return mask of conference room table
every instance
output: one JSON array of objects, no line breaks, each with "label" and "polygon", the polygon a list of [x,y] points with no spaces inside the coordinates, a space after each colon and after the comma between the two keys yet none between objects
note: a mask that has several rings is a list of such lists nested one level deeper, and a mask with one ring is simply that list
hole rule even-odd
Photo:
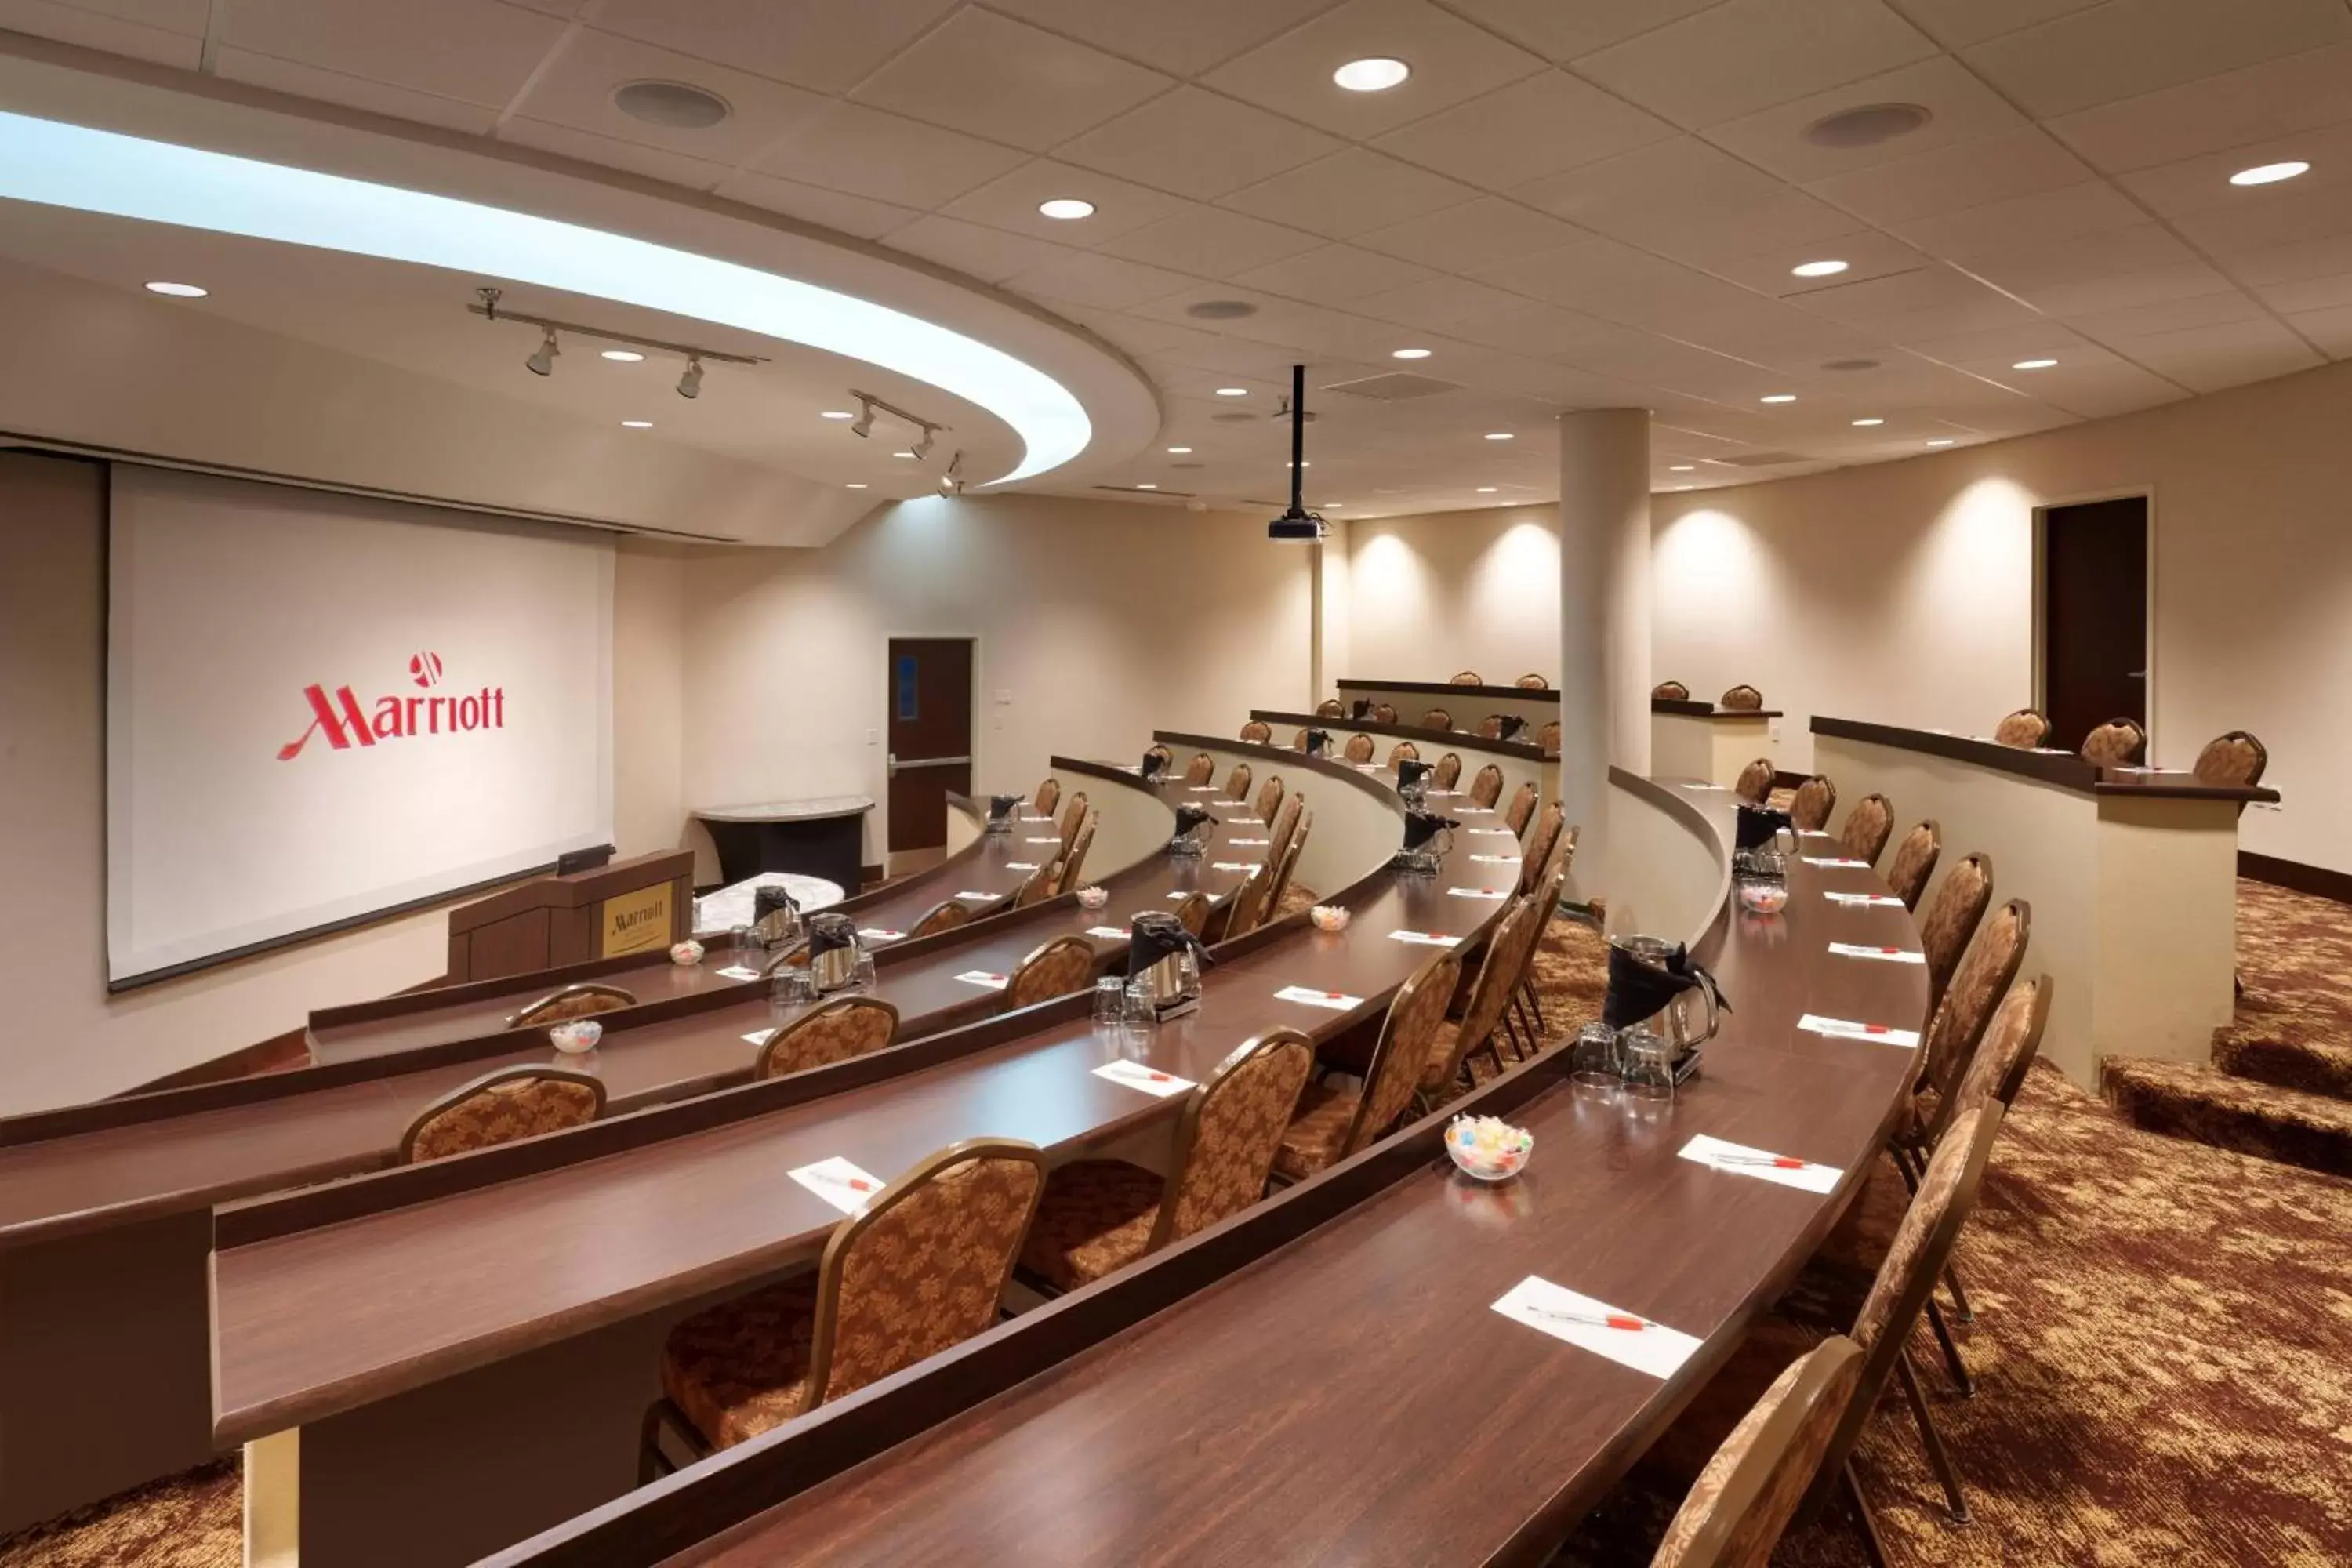
[{"label": "conference room table", "polygon": [[[692,967],[648,965],[639,984],[673,983],[666,1003],[604,1015],[608,1033],[597,1050],[572,1058],[555,1052],[542,1031],[506,1031],[516,994],[422,1001],[370,1034],[327,1037],[368,1047],[320,1066],[0,1121],[0,1293],[8,1309],[0,1351],[0,1530],[32,1521],[212,1456],[205,1280],[213,1204],[381,1169],[394,1163],[402,1133],[424,1107],[489,1069],[538,1061],[593,1072],[606,1084],[609,1113],[700,1094],[747,1079],[758,1054],[753,1034],[791,1019],[770,1005],[767,984],[719,975],[743,955],[717,952]],[[997,1010],[995,993],[954,978],[966,971],[1006,972],[1038,943],[1105,923],[1066,897],[877,952],[877,993],[900,1008],[902,1038],[937,1031]],[[1029,874],[1017,865],[1053,847],[1026,841],[1054,831],[1044,820],[979,839],[971,851],[910,888],[865,902],[856,912],[862,925],[912,921],[947,894],[962,889],[1008,898]],[[1217,870],[1216,851],[1192,861],[1150,854],[1104,878],[1116,911],[1182,885],[1223,897],[1245,874]],[[1077,786],[1133,795],[1172,825],[1171,784],[1150,786],[1116,769],[1056,758]],[[1103,963],[1125,942],[1090,937]],[[1220,836],[1251,837],[1247,825],[1227,820]]]},{"label": "conference room table", "polygon": [[[1411,724],[1431,707],[1446,710],[1456,727],[1474,730],[1480,721],[1493,713],[1522,718],[1530,734],[1560,717],[1560,695],[1553,689],[1530,689],[1509,685],[1470,685],[1447,682],[1373,678],[1347,678],[1335,682],[1343,709],[1351,710],[1355,701],[1386,702],[1396,709],[1400,721]],[[1326,716],[1321,721],[1325,727],[1349,722],[1344,711],[1339,717]]]},{"label": "conference room table", "polygon": [[[1719,900],[1698,949],[1733,1003],[1696,1075],[1663,1108],[1574,1084],[1559,1048],[1247,1215],[1006,1325],[954,1367],[919,1367],[490,1558],[492,1568],[751,1568],[785,1563],[1018,1563],[1040,1567],[1271,1564],[1541,1564],[1723,1363],[1825,1237],[1888,1136],[1917,1062],[1912,1047],[1808,1029],[1808,1015],[1920,1031],[1928,1002],[1923,966],[1834,953],[1833,942],[1917,952],[1918,930],[1902,907],[1848,907],[1827,894],[1886,892],[1874,872],[1798,864],[1783,913],[1754,917]],[[1454,1171],[1440,1150],[1444,1122],[1457,1110],[1495,1110],[1534,1133],[1532,1159],[1516,1180],[1486,1186]],[[1612,774],[1612,823],[1636,809],[1701,826],[1723,867],[1734,817],[1724,794]],[[1532,1280],[1578,1292],[1585,1313],[1632,1315],[1639,1350],[1603,1327],[1544,1330],[1505,1309]],[[1833,1184],[1813,1192],[1687,1155],[1700,1136],[1830,1167]]]},{"label": "conference room table", "polygon": [[[634,1485],[638,1420],[656,1394],[660,1343],[673,1323],[707,1303],[812,1262],[841,1216],[785,1173],[839,1156],[886,1181],[959,1139],[998,1135],[1035,1142],[1055,1160],[1166,1137],[1179,1105],[1097,1077],[1093,1068],[1124,1059],[1199,1081],[1243,1040],[1274,1026],[1299,1027],[1319,1043],[1378,1018],[1393,989],[1434,956],[1429,947],[1394,939],[1399,931],[1481,931],[1503,905],[1469,896],[1465,847],[1433,878],[1386,870],[1402,808],[1386,782],[1268,749],[1162,733],[1170,743],[1278,762],[1316,795],[1319,837],[1353,819],[1358,879],[1343,891],[1356,916],[1345,931],[1324,933],[1295,916],[1220,948],[1196,1011],[1148,1029],[1094,1026],[1087,996],[1073,996],[905,1048],[920,1065],[814,1100],[794,1099],[789,1079],[652,1110],[552,1138],[220,1211],[213,1265],[215,1436],[247,1446],[248,1510],[266,1537],[297,1549],[307,1568],[465,1562],[626,1491]],[[881,1071],[869,1057],[837,1065],[843,1077]],[[1357,819],[1337,807],[1349,794],[1374,808]]]}]

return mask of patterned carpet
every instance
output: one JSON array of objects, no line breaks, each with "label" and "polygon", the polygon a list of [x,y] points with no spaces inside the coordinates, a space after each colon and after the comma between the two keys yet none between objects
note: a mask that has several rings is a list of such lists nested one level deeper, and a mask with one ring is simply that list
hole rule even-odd
[{"label": "patterned carpet", "polygon": [[2239,965],[2242,986],[2233,1024],[2215,1032],[2211,1065],[2118,1056],[2104,1063],[2103,1089],[2110,1101],[2136,1126],[2337,1174],[2352,1174],[2352,907],[2242,878],[2239,886]]},{"label": "patterned carpet", "polygon": [[228,1459],[143,1487],[38,1526],[0,1542],[0,1568],[240,1568],[243,1560],[241,1486],[238,1461]]}]

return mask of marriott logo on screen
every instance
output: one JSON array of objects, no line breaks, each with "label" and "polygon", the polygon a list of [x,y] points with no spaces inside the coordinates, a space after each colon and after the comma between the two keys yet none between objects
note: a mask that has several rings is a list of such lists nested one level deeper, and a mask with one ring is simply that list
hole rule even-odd
[{"label": "marriott logo on screen", "polygon": [[[377,699],[369,709],[347,684],[330,689],[315,682],[302,690],[312,719],[304,731],[277,751],[279,762],[294,760],[316,735],[335,751],[369,747],[396,739],[500,729],[504,728],[504,688],[485,686],[477,692],[461,696],[387,694]],[[421,651],[407,661],[411,683],[428,691],[441,683],[444,667],[437,654]]]}]

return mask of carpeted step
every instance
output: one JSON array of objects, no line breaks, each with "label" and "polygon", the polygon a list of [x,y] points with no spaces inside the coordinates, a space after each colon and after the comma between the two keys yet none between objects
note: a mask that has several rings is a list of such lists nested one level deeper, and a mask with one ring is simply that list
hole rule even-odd
[{"label": "carpeted step", "polygon": [[2288,1037],[2273,1029],[2243,1024],[2214,1031],[2213,1064],[2231,1076],[2341,1100],[2352,1100],[2352,1046]]},{"label": "carpeted step", "polygon": [[2111,1056],[2103,1062],[2102,1085],[2106,1097],[2127,1120],[2143,1129],[2338,1175],[2352,1175],[2352,1101],[2232,1076],[2203,1064]]}]

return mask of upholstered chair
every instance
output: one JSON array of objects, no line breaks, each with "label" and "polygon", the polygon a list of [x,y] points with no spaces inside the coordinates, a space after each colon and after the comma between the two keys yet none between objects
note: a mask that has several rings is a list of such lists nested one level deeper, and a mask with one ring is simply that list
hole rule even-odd
[{"label": "upholstered chair", "polygon": [[1884,795],[1874,793],[1860,799],[1849,811],[1840,833],[1839,847],[1842,857],[1859,859],[1874,866],[1892,834],[1892,805]]},{"label": "upholstered chair", "polygon": [[1990,901],[1994,878],[1989,857],[1979,852],[1964,856],[1949,869],[1919,921],[1930,991],[1931,1008],[1940,1000]]},{"label": "upholstered chair", "polygon": [[1290,742],[1291,749],[1302,752],[1307,752],[1311,732],[1308,728],[1302,727],[1295,731]]},{"label": "upholstered chair", "polygon": [[1562,727],[1559,721],[1549,721],[1541,726],[1538,732],[1538,744],[1546,757],[1557,757],[1560,752],[1561,745]]},{"label": "upholstered chair", "polygon": [[1760,710],[1763,705],[1762,694],[1756,687],[1743,683],[1730,688],[1724,692],[1718,700],[1718,708],[1733,711],[1753,711]]},{"label": "upholstered chair", "polygon": [[628,989],[609,984],[592,982],[567,985],[523,1006],[507,1020],[506,1027],[512,1029],[537,1027],[593,1016],[636,1005],[637,997]]},{"label": "upholstered chair", "polygon": [[1886,876],[1891,893],[1901,900],[1907,910],[1916,911],[1921,897],[1937,864],[1940,851],[1940,826],[1931,818],[1916,825],[1901,841]]},{"label": "upholstered chair", "polygon": [[1359,732],[1349,736],[1344,744],[1343,756],[1348,763],[1358,764],[1372,762],[1376,750],[1376,743],[1369,733]]},{"label": "upholstered chair", "polygon": [[1450,678],[1450,684],[1459,686],[1479,686],[1484,684],[1483,679],[1475,670],[1464,669],[1458,671]]},{"label": "upholstered chair", "polygon": [[1172,752],[1166,745],[1156,742],[1147,748],[1146,756],[1156,759],[1158,764],[1153,776],[1164,778],[1172,762]]},{"label": "upholstered chair", "polygon": [[1537,786],[1531,782],[1524,782],[1516,792],[1505,815],[1505,825],[1523,841],[1535,812],[1538,796]]},{"label": "upholstered chair", "polygon": [[1240,886],[1233,889],[1213,910],[1202,935],[1212,942],[1224,942],[1248,933],[1263,922],[1270,904],[1271,889],[1279,867],[1271,858],[1248,874]]},{"label": "upholstered chair", "polygon": [[1205,892],[1193,890],[1177,902],[1172,911],[1180,922],[1190,934],[1199,938],[1202,933],[1214,907],[1213,901]]},{"label": "upholstered chair", "polygon": [[899,1025],[899,1013],[892,1004],[876,997],[851,996],[826,1003],[775,1031],[761,1048],[755,1060],[753,1078],[765,1079],[849,1059],[890,1046]]},{"label": "upholstered chair", "polygon": [[1388,755],[1386,764],[1390,772],[1396,773],[1400,763],[1409,760],[1418,760],[1420,756],[1419,749],[1415,743],[1410,741],[1400,741],[1391,747]]},{"label": "upholstered chair", "polygon": [[1541,1042],[1550,1027],[1542,1009],[1540,994],[1534,983],[1534,964],[1545,930],[1559,909],[1578,843],[1578,828],[1570,825],[1558,836],[1538,873],[1539,880],[1528,886],[1538,916],[1527,944],[1519,979],[1514,990],[1516,1005],[1533,1041]]},{"label": "upholstered chair", "polygon": [[1547,678],[1539,674],[1530,673],[1517,677],[1514,683],[1517,689],[1539,691],[1549,689],[1549,683]]},{"label": "upholstered chair", "polygon": [[1017,910],[1033,907],[1054,897],[1058,885],[1062,856],[1036,863],[1038,868],[1027,874],[1013,899],[1011,908]]},{"label": "upholstered chair", "polygon": [[1300,1181],[1352,1154],[1382,1134],[1406,1111],[1421,1082],[1422,1074],[1459,978],[1460,958],[1448,951],[1406,979],[1396,994],[1382,1024],[1360,1091],[1328,1082],[1310,1085],[1300,1097],[1297,1110],[1284,1134],[1275,1162],[1275,1173],[1287,1181]]},{"label": "upholstered chair", "polygon": [[1041,816],[1049,816],[1055,811],[1061,797],[1062,787],[1057,778],[1047,776],[1037,787],[1031,801],[1032,810]]},{"label": "upholstered chair", "polygon": [[1680,680],[1669,679],[1660,682],[1654,686],[1651,694],[1654,700],[1685,701],[1690,699],[1690,689]]},{"label": "upholstered chair", "polygon": [[1532,828],[1523,841],[1521,888],[1523,891],[1533,888],[1547,871],[1565,821],[1564,809],[1559,800],[1545,802],[1533,819]]},{"label": "upholstered chair", "polygon": [[1056,831],[1064,845],[1068,846],[1091,816],[1087,795],[1081,791],[1073,794],[1067,802]]},{"label": "upholstered chair", "polygon": [[1080,885],[1085,864],[1097,834],[1097,816],[1090,815],[1060,859],[1058,872],[1054,884],[1055,896],[1072,892]]},{"label": "upholstered chair", "polygon": [[1281,918],[1283,901],[1290,891],[1296,868],[1312,828],[1314,819],[1311,813],[1303,813],[1297,829],[1282,850],[1276,867],[1276,874],[1268,892],[1265,918],[1269,921]]},{"label": "upholstered chair", "polygon": [[1824,775],[1817,774],[1808,778],[1794,791],[1790,812],[1792,823],[1797,829],[1816,831],[1825,829],[1836,800],[1836,790],[1833,782]]},{"label": "upholstered chair", "polygon": [[1391,725],[1398,723],[1398,710],[1392,704],[1383,701],[1373,704],[1369,716],[1370,721],[1374,723]]},{"label": "upholstered chair", "polygon": [[1420,719],[1420,727],[1443,731],[1451,731],[1453,727],[1453,716],[1448,709],[1438,707],[1433,707],[1425,710]]},{"label": "upholstered chair", "polygon": [[1087,988],[1093,977],[1096,957],[1092,944],[1084,937],[1073,935],[1055,939],[1033,950],[1014,967],[1003,994],[1005,1010],[1018,1009]]},{"label": "upholstered chair", "polygon": [[1758,758],[1744,767],[1735,782],[1734,793],[1740,799],[1755,805],[1762,805],[1769,799],[1773,788],[1776,771],[1769,758]]},{"label": "upholstered chair", "polygon": [[1492,809],[1499,800],[1504,782],[1502,771],[1498,764],[1489,763],[1481,767],[1471,782],[1467,793],[1473,806]]},{"label": "upholstered chair", "polygon": [[1318,704],[1316,710],[1318,716],[1323,718],[1335,718],[1342,716],[1347,710],[1344,705],[1336,698],[1324,700]]},{"label": "upholstered chair", "polygon": [[1303,795],[1293,792],[1268,821],[1267,840],[1268,859],[1281,852],[1297,828],[1304,805]]},{"label": "upholstered chair", "polygon": [[1237,763],[1228,773],[1222,793],[1223,800],[1243,801],[1247,799],[1254,775],[1253,768],[1246,763]]},{"label": "upholstered chair", "polygon": [[917,921],[908,932],[908,940],[932,935],[970,923],[973,917],[972,910],[962,900],[950,898],[935,905]]},{"label": "upholstered chair", "polygon": [[1239,739],[1244,742],[1256,743],[1270,743],[1273,731],[1270,725],[1262,721],[1253,720],[1248,721],[1240,729]]},{"label": "upholstered chair", "polygon": [[2252,787],[2259,784],[2267,766],[2267,751],[2258,739],[2247,731],[2237,729],[2210,741],[2198,755],[2193,768],[2194,775],[2200,784],[2220,787]]},{"label": "upholstered chair", "polygon": [[641,1481],[674,1468],[658,1442],[665,1430],[698,1458],[741,1443],[977,1335],[998,1321],[1002,1294],[1046,1183],[1044,1154],[1034,1145],[1006,1140],[973,1140],[951,1145],[888,1184],[835,1227],[816,1270],[718,1304],[681,1321],[668,1334],[659,1362],[664,1398],[648,1410],[641,1432]]},{"label": "upholstered chair", "polygon": [[1420,1106],[1432,1110],[1461,1089],[1467,1075],[1465,1060],[1473,1052],[1486,1052],[1499,1071],[1504,1063],[1494,1037],[1501,1030],[1525,955],[1521,948],[1531,943],[1542,922],[1531,899],[1515,899],[1491,930],[1459,1021],[1439,1019],[1417,1085]]},{"label": "upholstered chair", "polygon": [[1260,784],[1250,814],[1261,821],[1270,824],[1285,797],[1285,785],[1280,774],[1270,774]]},{"label": "upholstered chair", "polygon": [[[1984,921],[1966,955],[1947,984],[1921,1040],[1916,1084],[1923,1102],[1919,1131],[1930,1124],[1924,1113],[1949,1093],[1969,1067],[1995,1010],[2021,967],[2031,933],[2031,907],[2022,900],[2011,900]],[[1954,880],[1969,863],[1964,858],[1940,890],[1936,909],[1939,910]]]},{"label": "upholstered chair", "polygon": [[1474,732],[1479,739],[1493,740],[1501,740],[1504,727],[1504,715],[1490,713],[1479,721]]},{"label": "upholstered chair", "polygon": [[1024,1277],[1055,1293],[1078,1289],[1247,1208],[1263,1197],[1279,1142],[1315,1062],[1312,1044],[1298,1030],[1277,1029],[1240,1045],[1182,1103],[1169,1163],[1172,1179],[1119,1159],[1084,1159],[1054,1170],[1019,1258]]},{"label": "upholstered chair", "polygon": [[1697,1478],[1664,1534],[1650,1568],[1767,1568],[1776,1545],[1813,1483],[1839,1423],[1853,1398],[1864,1360],[1858,1345],[1843,1336],[1832,1336],[1787,1367],[1725,1440]]},{"label": "upholstered chair", "polygon": [[2124,767],[2139,765],[2144,761],[2146,740],[2144,730],[2137,722],[2126,717],[2118,717],[2094,728],[2083,742],[2080,752],[2083,759],[2101,767]]},{"label": "upholstered chair", "polygon": [[2030,749],[2041,746],[2048,738],[2051,727],[2048,718],[2031,707],[2014,710],[2000,721],[1993,733],[1993,739],[2000,743],[2013,747]]},{"label": "upholstered chair", "polygon": [[1208,752],[1196,752],[1187,765],[1183,782],[1188,785],[1205,785],[1213,782],[1216,763],[1213,758]]},{"label": "upholstered chair", "polygon": [[459,1154],[512,1141],[586,1125],[602,1114],[606,1099],[604,1082],[588,1073],[541,1064],[517,1064],[483,1074],[428,1104],[409,1123],[399,1144],[400,1163],[412,1163]]},{"label": "upholstered chair", "polygon": [[1452,751],[1446,751],[1434,764],[1426,784],[1429,788],[1439,790],[1453,790],[1459,781],[1463,762],[1459,754]]}]

